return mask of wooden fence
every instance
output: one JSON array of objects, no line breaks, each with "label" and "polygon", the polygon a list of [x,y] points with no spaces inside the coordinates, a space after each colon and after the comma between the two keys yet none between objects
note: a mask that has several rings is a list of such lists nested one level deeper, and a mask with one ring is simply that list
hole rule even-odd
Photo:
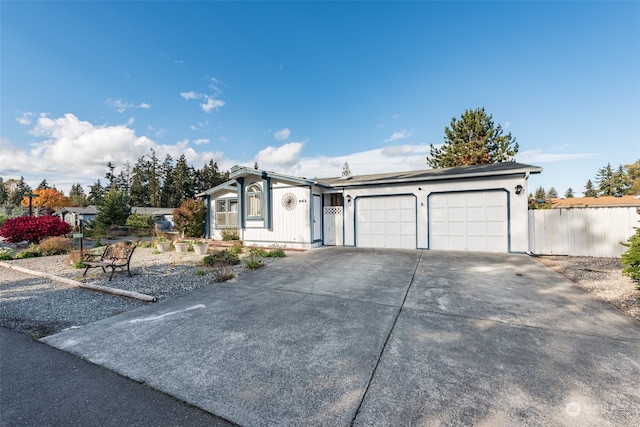
[{"label": "wooden fence", "polygon": [[566,208],[529,211],[529,249],[532,253],[540,255],[562,255],[604,257],[619,257],[628,249],[619,242],[627,242],[628,238],[635,232],[634,227],[640,227],[640,208],[632,207],[601,207],[597,208]]}]

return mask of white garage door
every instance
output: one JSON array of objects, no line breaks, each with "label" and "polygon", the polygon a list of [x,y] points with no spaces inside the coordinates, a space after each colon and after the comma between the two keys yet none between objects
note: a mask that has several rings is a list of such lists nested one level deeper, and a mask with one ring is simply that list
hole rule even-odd
[{"label": "white garage door", "polygon": [[429,196],[429,249],[504,252],[509,251],[508,242],[508,218],[507,195],[505,191],[476,191],[439,194],[433,194]]},{"label": "white garage door", "polygon": [[403,248],[416,249],[416,200],[414,196],[377,196],[360,198],[356,199],[356,246],[361,247],[388,248]]}]

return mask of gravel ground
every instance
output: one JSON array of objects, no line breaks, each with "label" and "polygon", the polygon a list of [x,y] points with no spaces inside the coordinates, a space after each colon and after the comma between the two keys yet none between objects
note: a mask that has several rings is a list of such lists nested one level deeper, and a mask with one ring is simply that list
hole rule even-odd
[{"label": "gravel ground", "polygon": [[572,257],[566,256],[540,256],[535,258],[546,266],[562,274],[584,289],[613,305],[629,316],[640,321],[640,292],[631,279],[621,275],[623,267],[619,258]]},{"label": "gravel ground", "polygon": [[[32,335],[39,338],[73,327],[77,327],[139,307],[148,303],[143,301],[80,288],[67,284],[0,267],[0,326]],[[83,282],[151,295],[161,300],[166,299],[207,286],[216,286],[216,270],[198,265],[203,256],[191,253],[183,254],[172,252],[154,254],[153,248],[136,248],[131,261],[131,278],[124,272],[116,271],[111,282],[107,281],[109,273],[104,274],[100,268],[91,269],[83,278],[84,269],[73,269],[67,255],[52,256],[8,261],[10,264]],[[236,277],[231,282],[247,271],[241,264],[231,268]],[[264,258],[264,264],[276,262],[278,258]]]},{"label": "gravel ground", "polygon": [[[134,299],[84,289],[0,267],[0,326],[26,333],[38,338],[70,328],[77,327],[133,309],[149,303]],[[99,269],[90,269],[86,277],[82,276],[84,270],[72,269],[67,255],[8,261],[11,264],[83,282],[143,293],[164,300],[206,286],[215,286],[216,271],[197,265],[202,256],[191,253],[180,254],[173,251],[154,255],[152,248],[136,248],[131,261],[133,277],[129,278],[126,273],[116,272],[112,281],[108,282],[108,276]],[[557,256],[544,256],[535,258],[552,269],[559,272],[585,289],[622,310],[625,314],[640,320],[640,291],[636,290],[631,280],[621,275],[622,266],[619,259]],[[242,264],[232,268],[235,275],[243,274],[246,270]],[[276,258],[267,258],[264,263],[278,262]]]}]

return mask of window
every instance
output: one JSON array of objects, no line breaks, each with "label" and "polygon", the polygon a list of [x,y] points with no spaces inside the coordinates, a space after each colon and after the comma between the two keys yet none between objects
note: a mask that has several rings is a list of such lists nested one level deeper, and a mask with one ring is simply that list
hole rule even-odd
[{"label": "window", "polygon": [[247,194],[247,217],[261,217],[262,213],[261,208],[261,202],[262,194],[260,186],[256,184],[252,184],[248,189]]},{"label": "window", "polygon": [[216,227],[221,228],[234,228],[238,226],[237,217],[237,199],[220,199],[216,201]]}]

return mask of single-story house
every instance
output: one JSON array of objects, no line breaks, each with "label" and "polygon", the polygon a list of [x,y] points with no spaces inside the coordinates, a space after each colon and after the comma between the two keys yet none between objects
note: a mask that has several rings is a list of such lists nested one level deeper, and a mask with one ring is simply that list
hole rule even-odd
[{"label": "single-story house", "polygon": [[[58,216],[64,221],[73,226],[78,226],[82,220],[85,223],[90,220],[94,219],[97,213],[97,206],[93,205],[85,207],[64,207],[53,213],[53,215]],[[162,228],[169,229],[173,227],[173,208],[139,207],[132,207],[130,213],[152,215],[155,219],[156,223],[161,225]]]},{"label": "single-story house", "polygon": [[528,176],[542,172],[540,167],[510,162],[493,164],[321,179],[310,179],[237,166],[231,169],[230,180],[197,195],[204,198],[207,209],[206,234],[208,238],[221,239],[223,231],[233,229],[246,244],[266,246],[275,244],[292,248],[312,248],[324,245],[337,245],[365,247],[506,252],[524,252],[528,250]]},{"label": "single-story house", "polygon": [[54,212],[53,216],[58,216],[73,227],[79,225],[80,221],[85,222],[94,219],[97,213],[97,208],[94,204],[86,207],[64,207]]}]

